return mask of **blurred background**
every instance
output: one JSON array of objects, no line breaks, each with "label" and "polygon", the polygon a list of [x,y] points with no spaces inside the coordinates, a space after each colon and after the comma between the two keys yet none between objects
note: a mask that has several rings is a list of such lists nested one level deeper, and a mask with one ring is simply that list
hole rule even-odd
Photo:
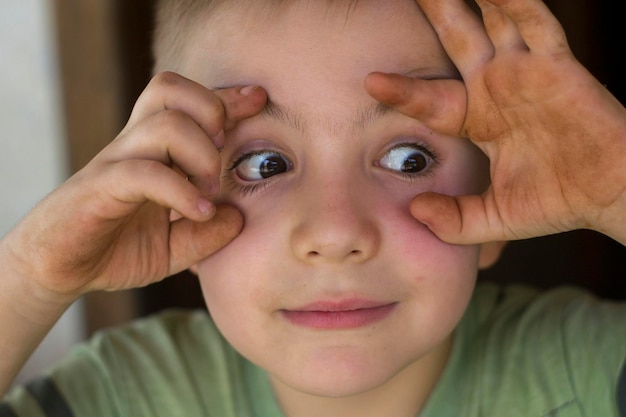
[{"label": "blurred background", "polygon": [[[4,235],[45,195],[82,167],[120,131],[129,115],[135,100],[150,79],[152,62],[150,48],[152,21],[152,0],[22,0],[2,3],[0,13],[0,165],[0,236]],[[481,273],[480,279],[502,282],[525,282],[545,288],[562,284],[581,285],[603,297],[626,300],[626,249],[607,238],[589,231],[578,231],[561,235],[510,243],[498,265]],[[93,293],[71,308],[49,335],[20,376],[20,381],[29,379],[63,355],[75,344],[100,329],[111,326],[170,307],[193,308],[202,307],[202,299],[196,279],[187,272],[144,289],[115,293]],[[621,64],[626,36],[621,15],[610,0],[546,0],[567,31],[571,47],[580,61],[624,103],[626,99],[626,66]]]}]

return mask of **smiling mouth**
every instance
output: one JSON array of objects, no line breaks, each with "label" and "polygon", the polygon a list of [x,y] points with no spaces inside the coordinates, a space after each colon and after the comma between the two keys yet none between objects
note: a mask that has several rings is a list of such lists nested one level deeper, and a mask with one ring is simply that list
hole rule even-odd
[{"label": "smiling mouth", "polygon": [[318,329],[347,329],[363,327],[370,325],[383,320],[392,314],[398,303],[390,303],[384,304],[368,302],[351,301],[340,303],[316,303],[300,308],[292,310],[280,310],[281,314],[292,324],[297,326]]}]

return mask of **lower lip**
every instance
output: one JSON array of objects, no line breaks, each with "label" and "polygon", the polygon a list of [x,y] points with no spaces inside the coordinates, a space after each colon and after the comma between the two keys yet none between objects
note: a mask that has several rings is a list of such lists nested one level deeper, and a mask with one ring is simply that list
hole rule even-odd
[{"label": "lower lip", "polygon": [[373,324],[382,320],[389,316],[397,306],[395,303],[376,307],[352,310],[332,311],[303,311],[283,310],[282,314],[294,325],[316,329],[346,329],[363,327]]}]

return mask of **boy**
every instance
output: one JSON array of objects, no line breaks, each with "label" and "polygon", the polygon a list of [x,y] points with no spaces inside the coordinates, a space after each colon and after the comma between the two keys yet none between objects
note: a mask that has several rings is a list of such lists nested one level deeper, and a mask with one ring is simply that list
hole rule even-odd
[{"label": "boy", "polygon": [[626,110],[572,58],[558,24],[539,0],[481,2],[486,28],[459,1],[421,0],[418,5],[408,0],[343,2],[169,1],[163,1],[156,42],[157,70],[162,71],[141,96],[124,131],[83,170],[45,200],[1,242],[0,257],[5,268],[0,299],[2,319],[0,372],[3,391],[32,349],[66,307],[86,291],[143,286],[191,265],[199,277],[210,314],[173,312],[98,336],[37,382],[9,395],[0,415],[95,415],[338,416],[619,415],[617,389],[626,352],[623,328],[624,306],[602,303],[571,289],[540,295],[528,289],[473,288],[477,269],[497,260],[503,241],[588,226],[625,243]]}]

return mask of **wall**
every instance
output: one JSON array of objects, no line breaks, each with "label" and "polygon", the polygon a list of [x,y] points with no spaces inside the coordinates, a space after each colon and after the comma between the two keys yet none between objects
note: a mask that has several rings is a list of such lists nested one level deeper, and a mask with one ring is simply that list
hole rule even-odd
[{"label": "wall", "polygon": [[[68,172],[60,89],[55,40],[56,36],[48,0],[22,0],[3,3],[0,19],[0,137],[0,197],[0,236],[4,236],[37,202],[66,178]],[[39,373],[42,368],[66,353],[70,346],[83,337],[82,304],[78,303],[69,310],[49,335],[20,375],[20,380],[28,379]]]}]

